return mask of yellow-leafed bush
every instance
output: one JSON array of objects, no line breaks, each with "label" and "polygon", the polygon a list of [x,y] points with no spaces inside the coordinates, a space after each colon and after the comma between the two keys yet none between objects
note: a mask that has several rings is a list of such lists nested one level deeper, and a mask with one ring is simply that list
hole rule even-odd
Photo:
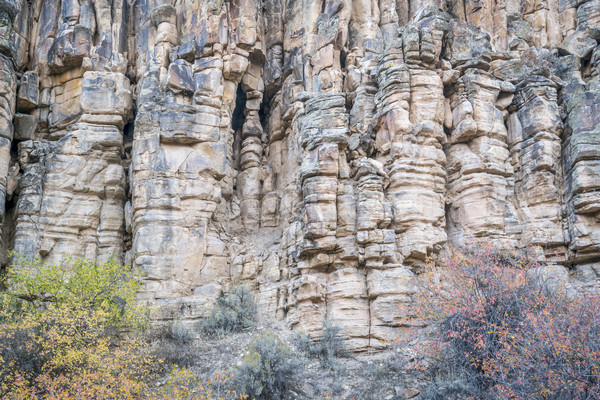
[{"label": "yellow-leafed bush", "polygon": [[49,264],[16,256],[16,261],[8,270],[4,277],[5,292],[0,293],[0,397],[15,399],[85,399],[91,398],[118,399],[141,398],[146,390],[145,384],[152,371],[153,360],[145,353],[141,341],[132,333],[144,327],[146,320],[143,310],[134,299],[139,285],[132,270],[112,260],[97,264],[77,260],[63,259],[60,263]]}]

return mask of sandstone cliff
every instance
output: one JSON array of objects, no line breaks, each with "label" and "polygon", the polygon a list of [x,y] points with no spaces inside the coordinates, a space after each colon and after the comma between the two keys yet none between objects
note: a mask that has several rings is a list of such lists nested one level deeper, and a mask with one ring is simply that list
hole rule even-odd
[{"label": "sandstone cliff", "polygon": [[351,0],[0,0],[0,213],[3,247],[51,261],[67,255],[101,261],[113,254],[145,271],[142,297],[157,305],[155,319],[200,319],[220,290],[242,282],[256,289],[262,313],[317,336],[325,318],[342,327],[352,350],[380,346],[379,340],[403,332],[403,309],[411,299],[413,268],[453,244],[486,237],[514,247],[540,245],[546,261],[568,268],[581,288],[600,278],[600,0]]}]

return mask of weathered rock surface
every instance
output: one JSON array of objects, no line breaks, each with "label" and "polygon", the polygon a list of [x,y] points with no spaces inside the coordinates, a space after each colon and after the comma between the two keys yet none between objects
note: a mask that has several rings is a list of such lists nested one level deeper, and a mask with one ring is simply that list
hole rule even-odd
[{"label": "weathered rock surface", "polygon": [[144,287],[139,296],[155,305],[153,317],[161,321],[186,320],[192,323],[203,316],[220,290],[246,283],[256,291],[262,313],[318,337],[325,318],[342,327],[349,349],[375,348],[406,330],[406,307],[411,301],[416,267],[453,245],[488,237],[514,247],[539,245],[541,259],[571,269],[574,284],[584,289],[598,284],[600,277],[600,8],[599,0],[481,1],[267,0],[0,0],[0,217],[3,248],[50,261],[69,255],[98,261],[113,255],[143,271]]}]

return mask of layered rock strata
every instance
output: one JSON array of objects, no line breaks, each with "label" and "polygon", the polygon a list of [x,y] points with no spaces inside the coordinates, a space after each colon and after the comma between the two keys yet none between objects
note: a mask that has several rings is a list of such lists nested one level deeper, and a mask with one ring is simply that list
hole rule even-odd
[{"label": "layered rock strata", "polygon": [[112,255],[141,271],[144,284],[139,297],[153,305],[153,318],[162,323],[180,319],[194,326],[207,312],[219,292],[244,283],[256,292],[261,313],[318,338],[326,319],[341,327],[349,349],[360,351],[381,346],[384,340],[404,333],[418,267],[456,245],[487,238],[514,247],[539,246],[539,258],[570,272],[575,287],[585,290],[597,286],[600,278],[600,4],[598,0],[482,1],[364,0],[235,0],[228,2],[208,0],[0,0],[0,215],[3,248],[52,262],[67,254],[98,262]]},{"label": "layered rock strata", "polygon": [[515,200],[514,204],[518,213],[518,219],[521,223],[521,245],[528,245],[532,244],[546,247],[552,251],[559,251],[564,256],[565,240],[561,208],[563,193],[561,189],[562,175],[560,166],[561,150],[560,135],[564,129],[557,100],[557,84],[546,77],[534,75],[518,83],[516,93],[512,106],[513,110],[507,121],[508,131],[508,141],[515,182],[514,191]]}]

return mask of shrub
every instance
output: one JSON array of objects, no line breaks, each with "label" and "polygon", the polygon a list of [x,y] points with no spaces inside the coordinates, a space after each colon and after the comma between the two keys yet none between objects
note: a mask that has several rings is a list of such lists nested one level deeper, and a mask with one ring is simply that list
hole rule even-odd
[{"label": "shrub", "polygon": [[174,366],[181,368],[190,368],[202,360],[202,352],[194,335],[194,326],[188,326],[181,321],[174,321],[171,325],[160,330],[155,331],[152,340],[152,353],[154,357],[160,361],[164,368],[164,372],[168,372]]},{"label": "shrub", "polygon": [[6,295],[13,300],[13,305],[20,307],[25,311],[40,314],[51,308],[63,309],[76,308],[97,312],[107,324],[122,328],[142,327],[147,322],[145,313],[135,300],[136,293],[141,286],[131,269],[121,265],[113,258],[103,263],[95,264],[82,259],[74,261],[66,256],[57,264],[43,263],[38,259],[30,260],[18,255],[15,262],[7,271],[5,278],[5,284],[8,289]]},{"label": "shrub", "polygon": [[328,321],[324,321],[323,335],[318,340],[314,341],[306,333],[298,333],[294,339],[294,343],[298,350],[309,356],[318,358],[323,367],[333,368],[335,364],[335,359],[343,354],[343,338],[340,334],[340,328]]},{"label": "shrub", "polygon": [[143,350],[141,340],[119,334],[145,326],[145,314],[135,301],[135,294],[139,286],[131,270],[112,260],[99,264],[65,259],[58,264],[49,264],[18,258],[16,263],[9,268],[4,279],[7,290],[0,294],[0,397],[20,399],[55,398],[65,399],[88,398],[109,398],[117,392],[123,397],[135,398],[142,395],[145,380],[151,373],[151,360]]},{"label": "shrub", "polygon": [[420,278],[422,286],[415,300],[415,312],[421,320],[438,328],[428,339],[423,350],[429,357],[420,366],[432,374],[432,384],[424,393],[424,398],[535,399],[600,399],[600,299],[599,295],[580,294],[571,298],[565,287],[545,273],[545,268],[529,259],[527,253],[498,248],[490,243],[482,243],[478,245],[458,249],[439,267],[430,264]]},{"label": "shrub", "polygon": [[343,339],[340,333],[340,328],[327,321],[326,321],[324,325],[323,335],[317,343],[315,350],[316,353],[323,364],[332,367],[336,357],[343,355]]},{"label": "shrub", "polygon": [[440,368],[436,369],[433,375],[431,383],[421,392],[421,399],[426,400],[466,399],[475,398],[480,395],[481,391],[476,385],[476,382],[467,375],[464,370],[457,368],[452,369],[450,364],[450,369],[444,370]]},{"label": "shrub", "polygon": [[169,339],[180,345],[185,345],[193,342],[195,338],[193,332],[196,330],[191,328],[184,323],[180,321],[174,321],[171,325],[169,329]]},{"label": "shrub", "polygon": [[155,359],[159,360],[163,368],[160,370],[164,373],[174,366],[182,368],[189,368],[199,364],[202,360],[201,348],[197,344],[192,342],[188,343],[182,343],[167,339],[163,339],[152,344],[152,354]]},{"label": "shrub", "polygon": [[251,291],[245,286],[239,286],[228,293],[222,292],[217,299],[216,305],[211,311],[210,315],[204,320],[202,325],[204,333],[208,336],[222,336],[254,327],[254,320],[256,312],[256,306],[254,297]]},{"label": "shrub", "polygon": [[241,366],[236,367],[235,380],[239,392],[244,393],[257,400],[280,400],[294,384],[294,377],[302,365],[292,350],[272,333],[264,333],[253,340],[250,344]]}]

